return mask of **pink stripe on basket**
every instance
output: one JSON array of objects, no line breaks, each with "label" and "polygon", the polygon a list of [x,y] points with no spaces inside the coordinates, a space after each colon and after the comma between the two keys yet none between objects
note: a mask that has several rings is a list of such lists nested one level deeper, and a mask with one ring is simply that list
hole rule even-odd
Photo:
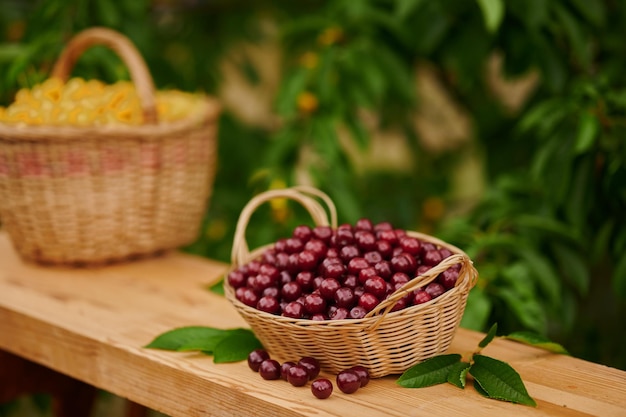
[{"label": "pink stripe on basket", "polygon": [[65,156],[65,170],[68,175],[83,175],[89,173],[89,166],[87,157],[84,152],[77,150],[69,150]]},{"label": "pink stripe on basket", "polygon": [[6,155],[0,155],[0,176],[7,177],[9,176],[10,170]]},{"label": "pink stripe on basket", "polygon": [[106,174],[106,173],[117,172],[122,170],[125,168],[126,162],[123,151],[119,149],[110,147],[102,148],[100,161],[101,163],[102,172]]},{"label": "pink stripe on basket", "polygon": [[19,152],[16,156],[19,175],[27,177],[33,177],[50,176],[51,172],[50,167],[43,161],[41,155],[37,152],[33,151]]},{"label": "pink stripe on basket", "polygon": [[160,148],[157,144],[151,143],[146,143],[141,145],[140,152],[140,164],[142,168],[150,169],[154,170],[159,169],[161,165]]}]

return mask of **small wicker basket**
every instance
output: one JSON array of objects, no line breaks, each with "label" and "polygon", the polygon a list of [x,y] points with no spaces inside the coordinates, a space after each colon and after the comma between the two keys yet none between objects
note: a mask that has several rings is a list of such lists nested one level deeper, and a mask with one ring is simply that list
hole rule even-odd
[{"label": "small wicker basket", "polygon": [[31,126],[0,124],[0,221],[23,259],[46,264],[75,265],[92,265],[131,259],[182,246],[195,241],[211,194],[216,162],[217,128],[220,105],[213,99],[205,96],[186,119],[165,123],[158,123],[153,80],[140,54],[129,40],[117,32],[103,28],[91,28],[80,33],[70,40],[54,66],[51,76],[67,80],[76,61],[85,50],[95,45],[103,45],[116,52],[128,68],[142,105],[144,124],[137,126],[109,125],[98,127],[60,126]]},{"label": "small wicker basket", "polygon": [[[283,361],[296,360],[304,356],[311,356],[320,360],[322,368],[329,372],[335,373],[356,365],[367,366],[373,378],[394,374],[400,374],[417,363],[448,350],[464,311],[469,291],[476,284],[477,272],[468,256],[460,249],[428,235],[409,231],[407,234],[450,250],[454,254],[424,274],[413,279],[381,303],[363,319],[353,319],[318,321],[303,319],[294,319],[267,313],[248,306],[236,299],[234,289],[224,280],[225,294],[272,356]],[[249,251],[245,236],[245,231],[251,215],[260,204],[276,198],[285,198],[297,201],[307,209],[316,225],[337,226],[335,207],[327,195],[312,187],[296,187],[282,190],[271,190],[256,196],[243,208],[235,233],[232,254],[232,268],[236,268],[258,258],[271,244]],[[461,264],[459,277],[455,286],[440,296],[426,303],[391,312],[394,304],[408,293],[431,282],[443,271],[455,264]],[[324,201],[331,216],[329,223],[326,209],[317,201],[316,197]]]}]

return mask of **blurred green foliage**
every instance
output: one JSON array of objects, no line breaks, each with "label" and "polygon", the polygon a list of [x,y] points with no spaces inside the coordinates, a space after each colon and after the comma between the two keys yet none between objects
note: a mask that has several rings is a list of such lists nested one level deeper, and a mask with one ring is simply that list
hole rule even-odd
[{"label": "blurred green foliage", "polygon": [[[626,312],[626,165],[626,44],[622,38],[626,20],[626,2],[615,0],[343,0],[325,1],[127,0],[46,0],[38,1],[0,0],[0,104],[8,104],[17,90],[45,79],[64,42],[81,29],[97,25],[115,28],[132,39],[144,56],[158,86],[220,94],[225,78],[223,62],[233,64],[242,78],[252,85],[263,83],[262,70],[240,45],[279,42],[280,77],[271,112],[280,122],[255,125],[241,120],[235,112],[225,111],[220,126],[218,171],[202,237],[187,250],[227,262],[238,213],[254,193],[278,184],[290,185],[306,179],[331,195],[338,207],[341,222],[354,222],[360,217],[392,221],[397,227],[430,232],[463,248],[474,259],[481,278],[470,296],[463,326],[483,330],[497,320],[502,333],[531,329],[562,343],[574,355],[626,369],[621,318]],[[470,118],[469,141],[449,151],[434,152],[422,143],[415,122],[416,110],[428,103],[416,86],[415,69],[428,63],[438,81]],[[285,214],[266,206],[253,216],[248,235],[251,248],[285,235],[296,224],[309,221],[301,209],[289,206]],[[410,167],[363,169],[355,162],[371,148],[375,130],[400,132]],[[536,74],[536,82],[519,108],[510,109],[493,90],[487,68],[494,56],[500,56],[505,80]],[[466,155],[480,155],[486,190],[469,208],[455,193],[456,168]],[[111,81],[128,77],[123,64],[109,51],[94,47],[79,61],[74,75]],[[443,209],[442,215],[434,215],[425,208],[434,201]]]}]

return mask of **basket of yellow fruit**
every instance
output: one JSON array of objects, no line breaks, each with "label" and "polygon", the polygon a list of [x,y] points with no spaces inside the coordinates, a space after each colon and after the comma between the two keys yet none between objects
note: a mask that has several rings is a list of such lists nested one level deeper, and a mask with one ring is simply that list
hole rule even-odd
[{"label": "basket of yellow fruit", "polygon": [[[157,91],[146,65],[135,46],[122,34],[106,28],[90,28],[78,34],[70,40],[56,62],[48,79],[39,85],[18,91],[13,103],[0,110],[0,222],[22,258],[36,263],[67,265],[94,265],[146,256],[189,244],[197,238],[212,190],[216,161],[217,131],[220,106],[215,100],[203,94],[169,90]],[[72,68],[83,52],[94,45],[106,46],[115,52],[128,68],[132,82],[120,81],[113,84],[70,77]]]}]

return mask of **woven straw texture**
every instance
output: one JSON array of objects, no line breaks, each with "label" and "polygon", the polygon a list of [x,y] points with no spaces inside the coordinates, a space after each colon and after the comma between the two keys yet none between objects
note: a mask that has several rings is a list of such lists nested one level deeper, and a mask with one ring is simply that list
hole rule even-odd
[{"label": "woven straw texture", "polygon": [[[400,374],[417,363],[446,351],[450,345],[463,314],[470,289],[476,284],[477,272],[466,254],[460,249],[428,235],[410,231],[407,234],[448,249],[454,254],[424,274],[413,279],[381,303],[363,319],[354,319],[319,321],[295,319],[269,314],[245,305],[236,299],[233,288],[225,281],[225,294],[272,356],[283,361],[296,360],[304,356],[311,356],[320,360],[322,368],[329,372],[335,373],[356,365],[367,366],[373,378],[394,374]],[[309,211],[316,225],[329,225],[336,228],[335,208],[329,198],[318,190],[307,187],[295,187],[289,189],[268,191],[253,198],[242,211],[235,235],[232,254],[233,262],[232,268],[236,268],[260,256],[271,244],[249,251],[245,239],[245,230],[252,212],[262,203],[275,198],[286,198],[298,201]],[[461,264],[460,274],[455,287],[427,303],[391,312],[393,305],[406,294],[434,280],[438,274],[455,264]],[[330,223],[323,207],[314,198],[320,197],[327,203],[331,216]]]},{"label": "woven straw texture", "polygon": [[182,246],[195,240],[211,194],[216,162],[217,125],[220,108],[217,102],[207,96],[185,120],[168,123],[158,123],[155,105],[153,81],[139,53],[128,39],[117,32],[102,28],[92,28],[79,33],[69,42],[52,71],[52,76],[67,80],[74,64],[83,51],[94,45],[104,45],[116,52],[128,67],[142,104],[145,124],[138,126],[110,126],[100,127],[0,125],[0,220],[22,258],[39,263],[84,266],[127,260]]}]

